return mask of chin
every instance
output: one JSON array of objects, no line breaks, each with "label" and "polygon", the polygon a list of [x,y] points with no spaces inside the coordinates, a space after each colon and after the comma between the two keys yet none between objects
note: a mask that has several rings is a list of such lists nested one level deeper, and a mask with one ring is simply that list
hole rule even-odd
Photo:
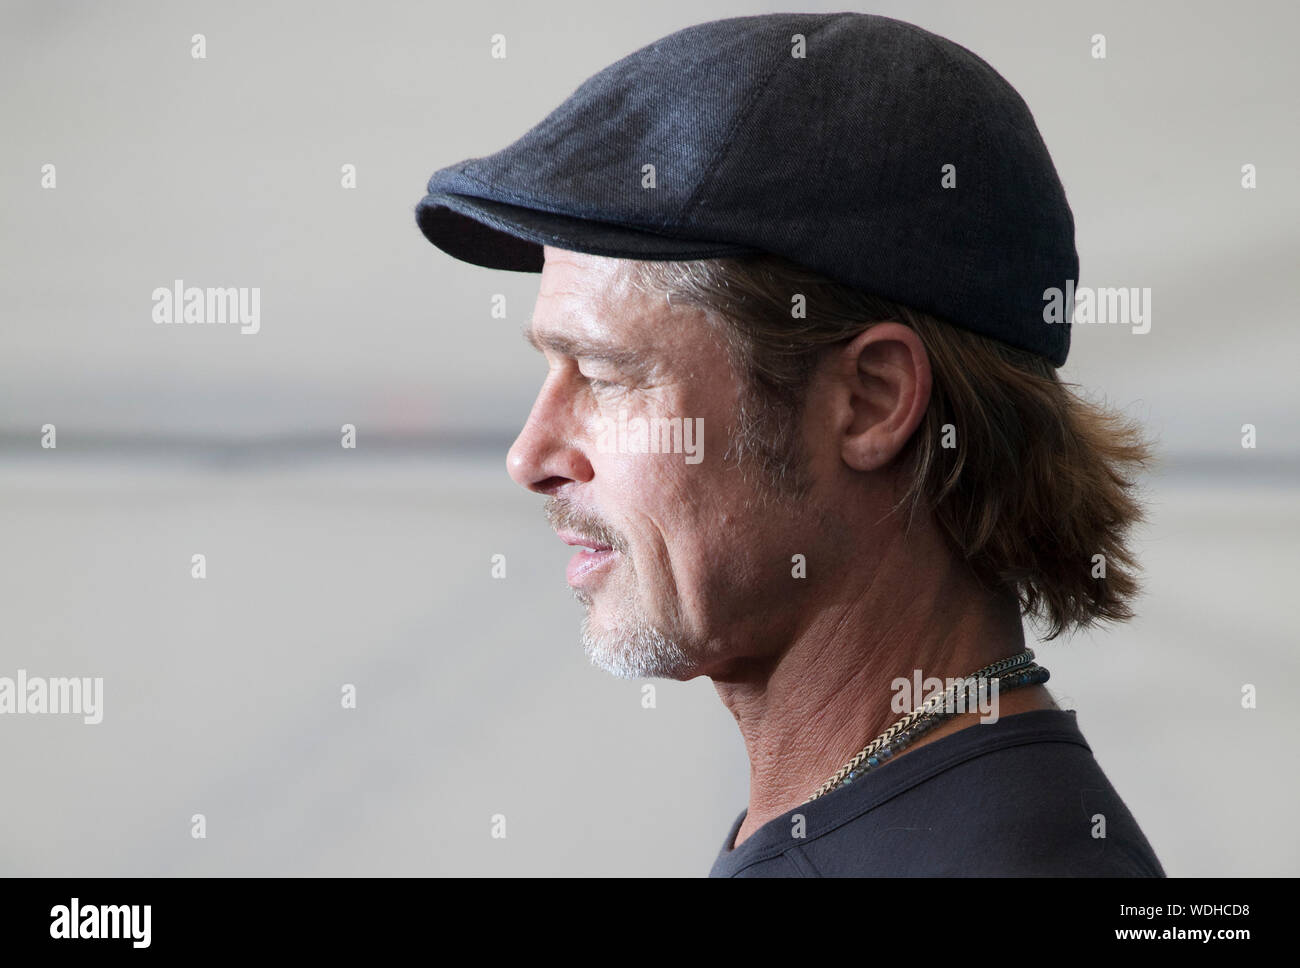
[{"label": "chin", "polygon": [[622,622],[613,627],[607,627],[594,620],[589,609],[582,628],[582,641],[585,652],[593,665],[617,677],[626,679],[663,678],[683,681],[695,677],[696,663],[674,638],[664,634],[660,629],[640,619]]}]

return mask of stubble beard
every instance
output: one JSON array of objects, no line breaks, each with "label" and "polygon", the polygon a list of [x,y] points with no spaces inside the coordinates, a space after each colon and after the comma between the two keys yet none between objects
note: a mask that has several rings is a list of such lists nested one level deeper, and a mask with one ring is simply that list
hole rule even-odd
[{"label": "stubble beard", "polygon": [[610,625],[602,626],[592,620],[593,594],[570,585],[572,595],[585,609],[581,632],[582,647],[593,665],[619,678],[652,678],[689,679],[695,675],[686,636],[680,633],[682,622],[673,613],[665,620],[652,619],[638,601],[636,593],[639,584],[629,545],[621,535],[593,516],[577,511],[558,499],[552,497],[544,507],[548,520],[556,530],[573,529],[613,548],[620,555],[614,574],[607,575],[599,593],[608,599],[607,610],[611,616]]},{"label": "stubble beard", "polygon": [[[572,589],[574,596],[586,609],[581,628],[581,640],[585,653],[593,665],[619,678],[630,679],[645,678],[690,679],[694,663],[690,657],[690,651],[684,644],[684,637],[671,628],[654,622],[632,601],[625,602],[617,622],[613,627],[598,626],[592,619],[592,596],[579,589]],[[615,589],[607,588],[604,594],[615,594]]]}]

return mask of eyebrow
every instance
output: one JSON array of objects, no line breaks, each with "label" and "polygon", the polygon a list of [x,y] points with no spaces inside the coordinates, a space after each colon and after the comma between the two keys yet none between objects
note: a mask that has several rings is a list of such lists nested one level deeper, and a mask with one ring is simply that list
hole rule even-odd
[{"label": "eyebrow", "polygon": [[537,333],[529,323],[522,328],[522,336],[527,343],[540,352],[548,349],[561,355],[607,363],[621,370],[632,372],[648,371],[653,368],[653,361],[646,353],[606,341],[554,333]]}]

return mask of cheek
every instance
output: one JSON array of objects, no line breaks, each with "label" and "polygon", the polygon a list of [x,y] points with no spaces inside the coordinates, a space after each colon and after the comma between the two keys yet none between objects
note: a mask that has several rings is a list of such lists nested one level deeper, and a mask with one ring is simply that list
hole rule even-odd
[{"label": "cheek", "polygon": [[653,544],[665,542],[672,543],[682,534],[695,528],[699,503],[698,484],[686,471],[680,455],[664,454],[608,453],[597,455],[593,463],[602,510],[618,520],[630,539]]},{"label": "cheek", "polygon": [[636,582],[652,597],[697,599],[701,586],[721,571],[724,563],[718,548],[707,494],[710,486],[699,475],[699,465],[687,466],[681,454],[606,453],[597,455],[594,480],[602,483],[597,492],[601,512],[629,545]]},{"label": "cheek", "polygon": [[[667,385],[651,393],[623,395],[595,401],[588,428],[588,442],[597,499],[610,524],[619,529],[630,543],[640,578],[650,582],[652,573],[662,575],[683,594],[704,590],[716,580],[725,580],[731,568],[733,549],[745,538],[736,509],[743,506],[746,495],[736,472],[721,459],[728,446],[727,405],[730,399],[726,374],[719,373],[712,379],[698,373],[692,382]],[[635,452],[634,434],[621,432],[637,419],[674,421],[671,452],[663,452],[668,443],[658,436],[659,452]]]},{"label": "cheek", "polygon": [[653,395],[624,394],[595,402],[586,425],[586,446],[599,492],[617,501],[621,511],[631,518],[641,512],[668,525],[679,525],[689,521],[707,496],[707,478],[720,463],[708,448],[721,439],[715,422],[693,416],[674,387]]}]

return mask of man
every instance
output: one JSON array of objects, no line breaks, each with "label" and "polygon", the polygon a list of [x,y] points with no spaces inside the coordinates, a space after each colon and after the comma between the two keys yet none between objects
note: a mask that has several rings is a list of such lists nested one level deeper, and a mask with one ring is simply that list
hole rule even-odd
[{"label": "man", "polygon": [[1129,616],[1136,568],[1124,536],[1141,514],[1129,488],[1147,453],[1137,431],[1071,394],[1055,374],[1069,350],[1069,318],[1052,321],[1043,296],[1078,281],[1071,211],[1028,108],[1006,81],[972,53],[907,23],[849,13],[746,17],[708,23],[670,35],[601,71],[510,148],[436,172],[416,215],[424,235],[449,254],[485,267],[542,272],[535,312],[526,334],[551,367],[508,460],[511,477],[539,495],[560,538],[578,547],[567,579],[586,612],[582,637],[591,660],[620,677],[710,678],[739,725],[751,760],[750,798],[713,865],[713,875],[1164,874],[1147,841],[1091,754],[1070,712],[1056,707],[1022,632],[1022,613],[1042,622],[1047,635]]}]

